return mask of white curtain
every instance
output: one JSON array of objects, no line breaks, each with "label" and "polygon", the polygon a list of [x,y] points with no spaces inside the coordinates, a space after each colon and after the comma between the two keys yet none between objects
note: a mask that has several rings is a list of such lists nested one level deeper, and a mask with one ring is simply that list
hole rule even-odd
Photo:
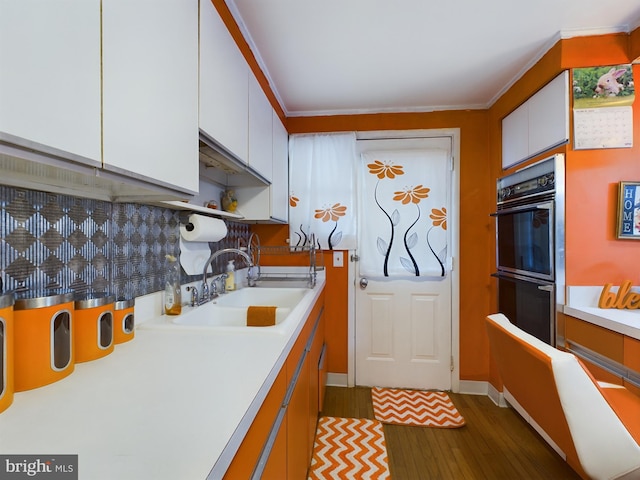
[{"label": "white curtain", "polygon": [[449,155],[446,150],[425,150],[369,151],[361,155],[360,210],[360,274],[368,277],[413,276],[445,277],[447,269],[447,248],[449,236],[447,230],[447,207],[450,203],[448,187],[450,183]]},{"label": "white curtain", "polygon": [[294,135],[290,137],[289,148],[289,195],[290,247],[308,244],[313,233],[315,237],[316,245],[323,249],[347,250],[356,248],[356,174],[357,161],[355,132],[340,134]]}]

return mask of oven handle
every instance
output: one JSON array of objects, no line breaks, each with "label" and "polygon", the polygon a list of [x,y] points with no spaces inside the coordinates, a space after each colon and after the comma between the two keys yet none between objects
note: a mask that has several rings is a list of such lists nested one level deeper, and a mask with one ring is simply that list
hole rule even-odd
[{"label": "oven handle", "polygon": [[535,284],[537,284],[539,289],[545,291],[552,292],[555,287],[555,283],[545,280],[536,278],[503,271],[496,271],[498,272],[491,273],[490,276],[498,279],[517,280]]},{"label": "oven handle", "polygon": [[495,212],[489,214],[490,216],[495,217],[502,215],[510,214],[525,210],[550,210],[553,208],[551,202],[545,202],[547,203],[539,204],[527,205],[523,205],[516,207],[511,207],[503,210],[499,210]]}]

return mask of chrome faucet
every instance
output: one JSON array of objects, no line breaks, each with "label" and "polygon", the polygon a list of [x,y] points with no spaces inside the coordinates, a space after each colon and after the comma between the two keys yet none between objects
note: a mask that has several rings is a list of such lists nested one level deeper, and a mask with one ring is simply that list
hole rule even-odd
[{"label": "chrome faucet", "polygon": [[187,289],[186,290],[191,292],[190,301],[190,306],[193,307],[198,305],[199,303],[199,298],[197,288],[193,286],[189,286],[185,288]]},{"label": "chrome faucet", "polygon": [[211,299],[209,292],[209,288],[207,284],[207,271],[210,265],[213,272],[213,266],[212,264],[215,259],[224,254],[230,253],[234,253],[243,257],[246,261],[249,268],[248,278],[249,286],[255,286],[255,281],[252,276],[253,261],[250,255],[246,252],[242,250],[234,248],[227,248],[214,251],[206,262],[203,269],[202,286],[201,297],[197,304],[201,305],[207,302]]}]

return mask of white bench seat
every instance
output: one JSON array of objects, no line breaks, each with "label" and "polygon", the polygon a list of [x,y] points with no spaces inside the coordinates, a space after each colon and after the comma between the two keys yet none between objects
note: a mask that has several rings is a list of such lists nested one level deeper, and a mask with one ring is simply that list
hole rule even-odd
[{"label": "white bench seat", "polygon": [[558,350],[516,327],[502,313],[487,316],[487,327],[492,355],[497,365],[503,384],[505,398],[545,439],[568,463],[584,479],[615,479],[632,480],[640,479],[640,397],[621,386],[608,384],[599,384],[573,354]]}]

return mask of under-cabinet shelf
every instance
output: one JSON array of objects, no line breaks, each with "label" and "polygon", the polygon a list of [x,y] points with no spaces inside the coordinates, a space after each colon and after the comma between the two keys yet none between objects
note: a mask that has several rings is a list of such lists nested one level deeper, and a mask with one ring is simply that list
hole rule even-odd
[{"label": "under-cabinet shelf", "polygon": [[221,210],[204,207],[180,201],[161,201],[156,204],[176,210],[191,211],[209,215],[233,219],[244,219],[242,215]]}]

